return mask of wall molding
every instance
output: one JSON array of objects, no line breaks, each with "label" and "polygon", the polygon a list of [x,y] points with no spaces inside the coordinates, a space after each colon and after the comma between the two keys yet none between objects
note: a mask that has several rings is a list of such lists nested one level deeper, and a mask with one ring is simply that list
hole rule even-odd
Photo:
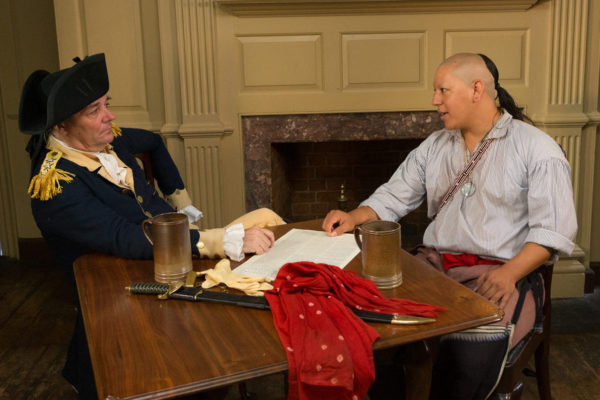
[{"label": "wall molding", "polygon": [[554,0],[553,4],[552,17],[553,22],[552,39],[551,76],[549,83],[549,105],[582,105],[584,94],[584,82],[586,58],[586,48],[588,5],[588,0]]},{"label": "wall molding", "polygon": [[589,263],[590,255],[593,202],[593,170],[588,167],[595,164],[595,138],[589,134],[590,115],[584,112],[585,82],[586,66],[588,62],[587,45],[588,34],[589,0],[556,0],[551,3],[551,19],[549,73],[547,83],[548,89],[546,105],[546,115],[542,120],[543,127],[563,146],[571,166],[574,197],[578,218],[579,227],[576,242],[584,251],[583,264]]},{"label": "wall molding", "polygon": [[223,226],[223,203],[220,161],[221,153],[220,139],[218,136],[210,138],[188,138],[184,140],[186,171],[186,180],[185,185],[188,189],[195,205],[203,210],[205,217],[198,224],[201,229],[213,228]]},{"label": "wall molding", "polygon": [[588,114],[584,113],[576,112],[578,113],[556,113],[541,115],[532,115],[531,117],[535,122],[537,124],[547,127],[571,127],[582,128],[588,124],[592,119]]},{"label": "wall molding", "polygon": [[208,116],[218,120],[216,95],[214,31],[215,25],[214,6],[210,0],[175,0],[175,7],[176,29],[178,50],[181,102],[183,118],[183,123],[195,123],[194,119]]},{"label": "wall molding", "polygon": [[523,11],[528,9],[536,4],[539,0],[416,0],[410,1],[386,0],[330,0],[326,1],[310,0],[215,0],[216,4],[236,16],[270,16],[333,14],[338,15],[353,14],[419,13],[458,12]]},{"label": "wall molding", "polygon": [[[1,19],[0,35],[1,39],[0,56],[2,60],[0,64],[0,191],[0,237],[3,255],[16,258],[20,256],[18,243],[19,227],[19,220],[16,199],[22,199],[15,194],[14,179],[19,179],[14,173],[11,161],[11,154],[15,149],[10,146],[9,134],[21,134],[16,132],[18,116],[17,112],[18,108],[12,101],[20,92],[17,83],[19,75],[16,59],[19,54],[19,48],[15,34],[15,10],[10,2],[1,2],[0,7]],[[21,148],[20,150],[23,157],[27,157]]]},{"label": "wall molding", "polygon": [[16,210],[13,202],[14,198],[12,177],[9,154],[9,149],[6,132],[7,132],[4,116],[4,110],[1,89],[0,92],[0,167],[2,170],[0,172],[0,235],[2,254],[10,257],[19,258],[19,249],[17,241],[17,229]]}]

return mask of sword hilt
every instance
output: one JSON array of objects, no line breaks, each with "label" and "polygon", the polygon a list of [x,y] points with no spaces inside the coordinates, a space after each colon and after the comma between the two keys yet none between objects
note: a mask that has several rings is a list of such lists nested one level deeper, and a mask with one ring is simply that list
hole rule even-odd
[{"label": "sword hilt", "polygon": [[170,295],[171,295],[182,287],[185,284],[181,281],[176,281],[169,284],[154,283],[144,282],[135,282],[131,284],[132,285],[125,288],[125,289],[134,294],[154,294],[158,295],[159,299],[164,300],[168,299]]},{"label": "sword hilt", "polygon": [[145,282],[134,282],[129,286],[125,288],[131,293],[138,294],[162,294],[167,292],[169,288],[168,284],[155,283]]}]

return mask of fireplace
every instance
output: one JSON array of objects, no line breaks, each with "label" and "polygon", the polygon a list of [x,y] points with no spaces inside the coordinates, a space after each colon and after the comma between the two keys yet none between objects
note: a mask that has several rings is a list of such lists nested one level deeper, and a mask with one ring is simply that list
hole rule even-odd
[{"label": "fireplace", "polygon": [[[242,118],[245,164],[246,206],[248,210],[264,207],[271,208],[287,220],[294,221],[321,218],[332,208],[351,210],[389,178],[411,150],[433,131],[441,128],[442,124],[435,112],[381,112],[375,113],[326,114],[259,116],[247,116]],[[425,204],[401,220],[403,248],[411,248],[420,242],[428,222]]]}]

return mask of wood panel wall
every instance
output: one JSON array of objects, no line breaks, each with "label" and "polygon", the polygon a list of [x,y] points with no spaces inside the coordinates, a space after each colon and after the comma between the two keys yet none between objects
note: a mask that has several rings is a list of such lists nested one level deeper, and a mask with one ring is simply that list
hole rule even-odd
[{"label": "wood panel wall", "polygon": [[[594,218],[600,213],[600,207],[594,199],[594,174],[598,169],[595,157],[600,116],[598,98],[600,59],[599,38],[600,8],[596,0],[407,1],[333,0],[329,1],[213,0],[54,0],[60,66],[70,66],[72,57],[103,51],[107,54],[116,122],[123,126],[136,126],[162,132],[196,204],[206,213],[205,227],[221,226],[244,212],[244,163],[242,154],[241,115],[382,111],[431,110],[431,81],[436,67],[446,56],[461,51],[485,52],[498,64],[502,83],[539,125],[565,147],[572,169],[580,228],[577,240],[584,265],[589,262]],[[209,169],[210,179],[203,178]]]}]

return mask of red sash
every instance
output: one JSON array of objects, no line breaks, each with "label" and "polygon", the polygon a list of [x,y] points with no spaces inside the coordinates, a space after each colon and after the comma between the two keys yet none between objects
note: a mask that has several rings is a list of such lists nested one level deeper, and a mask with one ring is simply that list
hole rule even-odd
[{"label": "red sash", "polygon": [[464,253],[462,254],[457,254],[441,253],[442,261],[445,271],[446,271],[453,267],[460,266],[488,265],[501,265],[505,263],[503,261],[481,258],[477,255]]}]

